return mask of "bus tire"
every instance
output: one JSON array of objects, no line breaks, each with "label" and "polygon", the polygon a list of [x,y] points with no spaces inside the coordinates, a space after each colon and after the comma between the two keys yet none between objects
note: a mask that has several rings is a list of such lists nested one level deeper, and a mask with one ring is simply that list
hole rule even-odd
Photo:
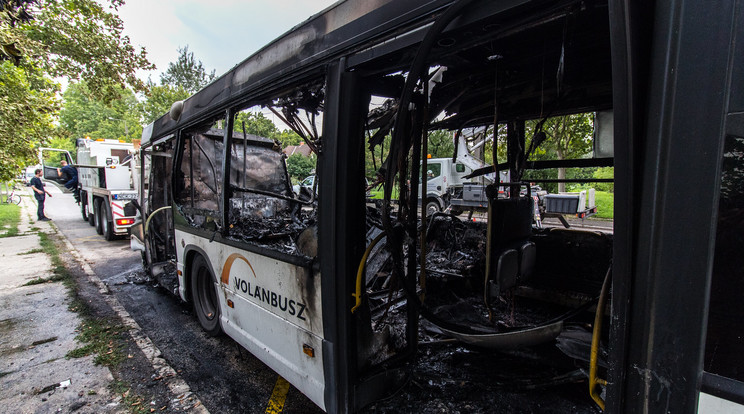
[{"label": "bus tire", "polygon": [[104,206],[102,202],[101,215],[101,220],[102,232],[104,237],[106,241],[111,241],[115,239],[115,234],[113,228],[113,224],[110,220],[111,215],[110,211],[110,207],[107,202]]},{"label": "bus tire", "polygon": [[200,324],[205,332],[210,336],[216,336],[222,333],[222,329],[220,323],[220,309],[219,301],[215,284],[215,279],[205,259],[201,255],[197,255],[192,262],[190,282],[191,288],[191,295],[193,303],[194,311]]},{"label": "bus tire", "polygon": [[94,213],[95,225],[97,234],[101,235],[103,234],[102,221],[102,199],[94,199]]}]

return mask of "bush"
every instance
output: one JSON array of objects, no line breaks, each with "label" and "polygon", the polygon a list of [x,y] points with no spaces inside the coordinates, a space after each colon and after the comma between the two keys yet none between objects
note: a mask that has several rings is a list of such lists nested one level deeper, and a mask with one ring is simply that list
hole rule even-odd
[{"label": "bush", "polygon": [[[604,168],[599,168],[593,173],[593,178],[602,179],[614,179],[614,167],[602,167]],[[603,191],[611,193],[615,192],[614,191],[614,183],[594,183],[594,188],[598,191]]]},{"label": "bush", "polygon": [[293,154],[287,158],[287,169],[290,176],[294,181],[299,181],[312,174],[312,173],[316,166],[315,157],[306,157],[300,154]]}]

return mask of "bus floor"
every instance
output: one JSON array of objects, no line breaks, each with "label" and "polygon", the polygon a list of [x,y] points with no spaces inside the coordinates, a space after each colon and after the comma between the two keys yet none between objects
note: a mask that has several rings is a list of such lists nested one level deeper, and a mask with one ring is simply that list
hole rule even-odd
[{"label": "bus floor", "polygon": [[[432,413],[436,412],[463,413],[597,413],[601,412],[589,395],[585,370],[557,349],[554,342],[532,347],[510,350],[492,350],[473,347],[455,341],[428,339],[424,338],[420,344],[414,369],[405,385],[392,397],[368,406],[365,412],[411,412]],[[422,330],[428,329],[425,320],[422,324]]]}]

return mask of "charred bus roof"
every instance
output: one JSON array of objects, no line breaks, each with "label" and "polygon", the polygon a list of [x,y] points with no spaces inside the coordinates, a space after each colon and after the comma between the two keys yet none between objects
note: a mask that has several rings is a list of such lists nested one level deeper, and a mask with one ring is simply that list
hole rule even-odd
[{"label": "charred bus roof", "polygon": [[[443,82],[432,94],[434,109],[444,111],[447,116],[436,127],[456,129],[466,125],[493,123],[495,100],[498,104],[498,122],[612,108],[612,85],[608,13],[606,1],[565,1],[513,1],[505,3],[471,2],[462,16],[449,25],[429,54],[428,63],[447,67]],[[403,3],[386,0],[347,0],[336,4],[305,21],[240,63],[206,87],[183,102],[182,111],[165,115],[148,126],[143,133],[143,145],[147,145],[151,137],[162,137],[207,115],[205,108],[220,111],[240,102],[261,99],[268,88],[276,89],[299,80],[321,78],[325,65],[346,56],[349,69],[381,73],[396,69],[404,73],[408,68],[429,25],[453,2],[416,0]],[[402,80],[388,77],[385,81],[368,86],[373,94],[389,97],[400,96]],[[387,56],[383,63],[374,60],[383,54]]]}]

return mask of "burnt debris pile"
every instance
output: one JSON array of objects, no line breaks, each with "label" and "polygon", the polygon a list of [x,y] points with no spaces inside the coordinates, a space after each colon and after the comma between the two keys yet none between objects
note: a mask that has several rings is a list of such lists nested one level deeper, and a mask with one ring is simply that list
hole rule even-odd
[{"label": "burnt debris pile", "polygon": [[485,259],[487,227],[485,223],[462,221],[453,216],[444,216],[431,218],[428,224],[427,241],[426,272],[433,278],[448,278],[446,277],[470,278],[482,275],[485,267]]},{"label": "burnt debris pile", "polygon": [[[293,216],[278,215],[263,217],[255,215],[235,214],[236,219],[230,226],[230,237],[236,240],[249,242],[254,245],[293,255],[314,256],[306,245],[311,241],[305,240],[309,237],[305,233],[309,228],[314,233],[314,228],[316,221],[316,210],[307,211],[302,210]],[[270,210],[271,199],[265,198],[261,199],[255,198],[250,202],[254,204],[263,201],[267,204],[266,208]]]},{"label": "burnt debris pile", "polygon": [[[529,239],[536,247],[537,263],[529,278],[520,279],[514,285],[494,293],[487,268],[488,240],[488,224],[483,222],[462,221],[451,215],[439,214],[425,222],[427,233],[425,251],[425,289],[418,283],[416,293],[421,300],[422,316],[434,325],[424,324],[424,335],[430,339],[438,333],[468,342],[468,336],[511,334],[553,326],[532,338],[551,340],[560,332],[563,321],[586,315],[582,310],[595,301],[610,262],[612,247],[611,235],[601,233],[555,229],[534,229]],[[381,243],[371,249],[366,268],[367,296],[373,326],[379,330],[388,325],[405,324],[405,309],[410,298],[400,282],[393,277],[391,256],[385,243]],[[370,241],[382,232],[372,225],[367,235]],[[497,348],[502,342],[496,341]]]}]

